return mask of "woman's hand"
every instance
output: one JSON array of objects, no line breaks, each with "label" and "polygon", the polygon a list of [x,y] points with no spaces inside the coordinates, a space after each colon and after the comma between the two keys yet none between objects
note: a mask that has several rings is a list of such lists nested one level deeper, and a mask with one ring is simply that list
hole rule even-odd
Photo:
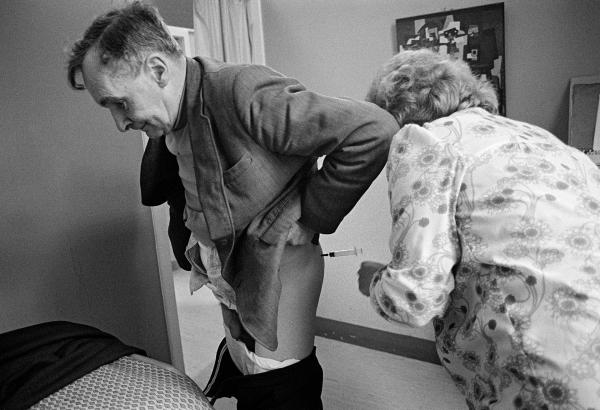
[{"label": "woman's hand", "polygon": [[373,275],[378,271],[386,267],[386,265],[377,262],[371,261],[363,261],[357,273],[358,275],[358,287],[360,292],[367,297],[370,296],[370,286],[372,279]]}]

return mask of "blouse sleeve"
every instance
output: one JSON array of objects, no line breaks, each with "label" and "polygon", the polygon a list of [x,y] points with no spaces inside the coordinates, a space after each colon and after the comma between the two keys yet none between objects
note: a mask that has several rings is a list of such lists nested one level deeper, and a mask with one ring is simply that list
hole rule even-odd
[{"label": "blouse sleeve", "polygon": [[457,195],[460,189],[463,166],[460,157],[443,135],[417,125],[407,125],[396,134],[391,145],[386,171],[388,180],[390,204],[392,219],[392,229],[389,243],[393,258],[386,267],[375,274],[371,283],[370,295],[372,304],[379,314],[388,320],[402,323],[412,326],[423,326],[436,316],[442,316],[448,303],[448,297],[454,286],[452,269],[458,259],[459,252],[454,215]]}]

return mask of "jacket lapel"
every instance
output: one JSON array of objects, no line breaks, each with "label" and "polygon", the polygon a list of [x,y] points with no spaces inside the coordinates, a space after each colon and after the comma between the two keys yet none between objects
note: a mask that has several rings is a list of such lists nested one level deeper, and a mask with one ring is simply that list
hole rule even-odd
[{"label": "jacket lapel", "polygon": [[198,194],[206,220],[211,238],[215,241],[224,271],[232,253],[235,234],[232,214],[227,200],[223,177],[223,171],[217,147],[212,131],[209,117],[206,115],[202,92],[202,70],[201,63],[194,59],[188,59],[186,82],[187,114],[192,152],[194,156],[194,167]]}]

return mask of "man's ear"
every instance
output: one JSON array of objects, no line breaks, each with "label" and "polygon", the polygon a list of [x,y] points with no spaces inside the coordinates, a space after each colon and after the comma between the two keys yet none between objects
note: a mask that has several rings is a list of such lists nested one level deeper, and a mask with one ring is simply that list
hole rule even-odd
[{"label": "man's ear", "polygon": [[152,53],[147,56],[144,62],[144,69],[149,76],[160,86],[158,87],[164,88],[168,83],[170,79],[169,76],[169,66],[167,61],[165,57],[158,53]]}]

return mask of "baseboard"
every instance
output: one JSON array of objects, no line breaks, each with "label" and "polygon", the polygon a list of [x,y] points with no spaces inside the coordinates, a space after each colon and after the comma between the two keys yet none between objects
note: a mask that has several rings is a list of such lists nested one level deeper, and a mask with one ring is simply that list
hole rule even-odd
[{"label": "baseboard", "polygon": [[439,365],[441,364],[433,341],[380,330],[321,317],[317,317],[316,326],[316,335],[322,337],[392,354]]}]

